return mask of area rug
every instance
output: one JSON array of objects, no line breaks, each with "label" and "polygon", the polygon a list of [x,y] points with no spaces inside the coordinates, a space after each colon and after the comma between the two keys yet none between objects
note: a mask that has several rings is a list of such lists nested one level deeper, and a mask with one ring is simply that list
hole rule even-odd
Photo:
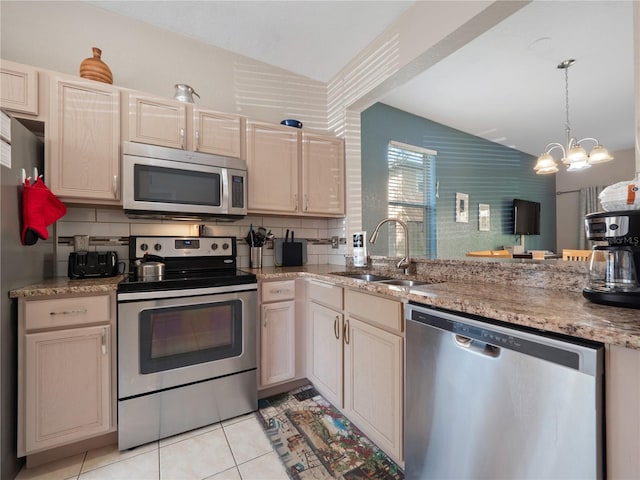
[{"label": "area rug", "polygon": [[268,437],[285,466],[289,477],[293,480],[339,479],[352,480],[360,479],[399,480],[405,479],[402,470],[377,447],[345,417],[319,394],[310,384],[289,392],[270,397],[259,401],[259,414]]}]

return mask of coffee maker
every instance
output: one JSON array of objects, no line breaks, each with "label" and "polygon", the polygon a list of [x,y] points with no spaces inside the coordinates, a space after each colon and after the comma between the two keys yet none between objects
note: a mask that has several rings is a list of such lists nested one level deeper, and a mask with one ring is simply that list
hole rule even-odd
[{"label": "coffee maker", "polygon": [[590,263],[588,282],[582,293],[590,301],[602,304],[633,308],[640,308],[640,210],[601,212],[585,215],[585,225],[586,235],[589,240],[603,242],[593,247]]}]

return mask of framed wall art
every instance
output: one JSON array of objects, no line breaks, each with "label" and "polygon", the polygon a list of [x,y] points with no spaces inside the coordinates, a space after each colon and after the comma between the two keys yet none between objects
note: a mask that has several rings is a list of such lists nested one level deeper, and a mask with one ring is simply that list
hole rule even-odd
[{"label": "framed wall art", "polygon": [[456,193],[456,222],[468,223],[469,219],[469,195],[464,193]]},{"label": "framed wall art", "polygon": [[478,213],[479,217],[478,230],[481,231],[490,231],[490,204],[484,204],[480,203],[478,206]]}]

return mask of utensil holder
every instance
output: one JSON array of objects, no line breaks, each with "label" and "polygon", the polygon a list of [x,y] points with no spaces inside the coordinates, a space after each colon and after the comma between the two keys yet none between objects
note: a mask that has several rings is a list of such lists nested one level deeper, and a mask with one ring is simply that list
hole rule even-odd
[{"label": "utensil holder", "polygon": [[263,247],[250,247],[250,268],[262,268],[262,259]]}]

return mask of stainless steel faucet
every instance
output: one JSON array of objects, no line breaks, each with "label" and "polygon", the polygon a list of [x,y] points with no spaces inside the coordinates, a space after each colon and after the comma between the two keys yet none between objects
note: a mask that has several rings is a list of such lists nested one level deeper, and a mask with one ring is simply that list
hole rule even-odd
[{"label": "stainless steel faucet", "polygon": [[407,274],[410,266],[409,247],[409,240],[408,227],[406,223],[401,220],[394,218],[386,218],[378,223],[373,232],[370,238],[370,243],[374,245],[376,241],[379,234],[379,230],[382,225],[388,222],[394,222],[399,224],[403,229],[405,237],[405,251],[404,256],[396,265],[397,268],[402,268],[404,274]]}]

